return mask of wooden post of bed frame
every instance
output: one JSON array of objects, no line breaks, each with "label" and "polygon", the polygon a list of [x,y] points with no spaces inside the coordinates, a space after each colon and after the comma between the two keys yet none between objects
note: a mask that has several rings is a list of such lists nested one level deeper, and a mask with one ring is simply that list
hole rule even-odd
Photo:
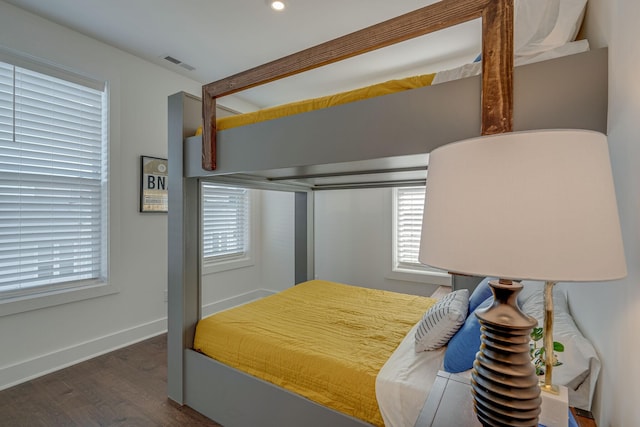
[{"label": "wooden post of bed frame", "polygon": [[215,118],[216,98],[299,73],[449,27],[481,17],[483,21],[483,59],[482,134],[493,134],[512,130],[513,93],[512,87],[513,59],[513,0],[443,0],[439,2],[347,35],[203,86],[203,128],[202,167],[206,170],[216,170],[216,131]]},{"label": "wooden post of bed frame", "polygon": [[513,0],[497,0],[491,2],[484,8],[482,16],[482,120],[481,135],[489,135],[513,131],[513,13]]},{"label": "wooden post of bed frame", "polygon": [[202,95],[203,124],[202,143],[202,165],[203,169],[211,171],[216,169],[216,163],[217,159],[216,152],[216,136],[217,132],[216,121],[216,97],[221,95],[212,95],[207,91],[206,86],[203,86]]}]

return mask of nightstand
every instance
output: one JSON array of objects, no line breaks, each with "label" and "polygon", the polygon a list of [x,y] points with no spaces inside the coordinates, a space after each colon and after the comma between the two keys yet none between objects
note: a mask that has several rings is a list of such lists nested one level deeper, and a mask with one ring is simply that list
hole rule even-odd
[{"label": "nightstand", "polygon": [[[468,427],[482,427],[474,412],[470,383],[468,378],[460,375],[439,371],[430,393],[416,422],[415,427],[449,427],[453,426]],[[572,412],[578,427],[597,427],[595,421],[587,415],[583,415],[572,408]]]},{"label": "nightstand", "polygon": [[462,376],[440,371],[436,377],[430,393],[416,422],[415,427],[449,427],[453,426],[468,427],[482,427],[475,414],[473,406],[473,402],[469,380]]}]

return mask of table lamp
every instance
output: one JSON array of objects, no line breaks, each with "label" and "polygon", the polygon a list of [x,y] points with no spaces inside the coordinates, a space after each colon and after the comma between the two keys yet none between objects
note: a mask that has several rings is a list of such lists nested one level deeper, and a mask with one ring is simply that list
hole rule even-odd
[{"label": "table lamp", "polygon": [[622,278],[627,274],[606,136],[597,132],[581,130],[545,130],[504,133],[471,139],[442,146],[430,154],[419,260],[424,264],[457,273],[501,278],[490,284],[494,295],[494,305],[476,313],[482,326],[481,346],[473,366],[471,383],[476,415],[484,426],[538,426],[541,399],[537,376],[529,354],[530,331],[538,322],[520,311],[515,299],[522,286],[517,280],[546,281],[544,335],[546,352],[545,381],[543,388],[552,389],[553,321],[551,290],[556,282],[604,281]]}]

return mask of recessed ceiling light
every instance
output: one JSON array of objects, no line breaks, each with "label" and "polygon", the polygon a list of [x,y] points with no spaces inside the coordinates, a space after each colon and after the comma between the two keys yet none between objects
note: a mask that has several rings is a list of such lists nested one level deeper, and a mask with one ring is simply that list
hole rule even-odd
[{"label": "recessed ceiling light", "polygon": [[268,3],[271,8],[276,11],[281,11],[285,9],[286,5],[284,1],[280,0],[269,0]]}]

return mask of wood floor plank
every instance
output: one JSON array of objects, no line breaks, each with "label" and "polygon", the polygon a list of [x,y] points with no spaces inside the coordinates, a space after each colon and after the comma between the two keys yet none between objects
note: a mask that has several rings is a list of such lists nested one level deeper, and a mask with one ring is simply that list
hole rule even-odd
[{"label": "wood floor plank", "polygon": [[128,426],[152,427],[159,426],[221,427],[219,425],[193,410],[176,404],[167,398],[167,358],[166,335],[162,335],[107,354],[19,385],[0,392],[0,427],[59,427]]}]

